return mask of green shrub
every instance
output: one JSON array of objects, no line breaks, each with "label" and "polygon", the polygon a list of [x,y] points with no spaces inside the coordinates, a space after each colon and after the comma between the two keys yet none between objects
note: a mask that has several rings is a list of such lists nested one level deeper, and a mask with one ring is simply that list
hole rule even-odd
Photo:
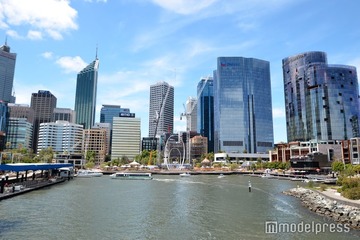
[{"label": "green shrub", "polygon": [[356,200],[360,200],[360,187],[355,187],[353,188],[349,188],[343,191],[342,194],[345,197],[349,199]]},{"label": "green shrub", "polygon": [[357,178],[352,177],[352,178],[347,177],[342,180],[342,189],[343,191],[347,189],[355,188],[360,187],[360,178],[355,177]]},{"label": "green shrub", "polygon": [[325,184],[321,184],[320,186],[320,190],[323,191],[324,191],[328,188],[327,187]]},{"label": "green shrub", "polygon": [[310,180],[308,183],[308,187],[311,188],[315,187],[314,186],[314,182]]}]

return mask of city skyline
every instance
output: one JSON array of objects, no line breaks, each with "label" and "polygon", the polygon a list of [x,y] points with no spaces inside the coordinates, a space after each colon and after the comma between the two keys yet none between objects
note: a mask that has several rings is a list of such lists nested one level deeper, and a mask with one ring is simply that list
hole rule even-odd
[{"label": "city skyline", "polygon": [[34,0],[29,4],[22,0],[0,0],[0,34],[17,56],[15,71],[14,87],[17,104],[30,104],[31,93],[40,90],[48,90],[58,98],[58,107],[74,109],[76,82],[76,74],[93,60],[97,47],[101,66],[99,73],[98,92],[95,122],[99,122],[99,115],[102,104],[120,105],[131,110],[141,119],[142,137],[147,136],[149,123],[149,86],[163,80],[174,86],[174,132],[186,129],[186,120],[180,120],[180,113],[184,112],[183,105],[190,96],[195,97],[197,83],[202,77],[211,75],[216,66],[216,58],[222,56],[237,56],[262,59],[270,62],[271,85],[274,129],[274,142],[287,141],[282,69],[281,59],[310,51],[325,51],[328,55],[328,62],[359,67],[360,63],[358,38],[360,33],[356,25],[360,18],[357,13],[360,3],[354,0],[344,3],[340,1],[312,1],[308,0],[290,1],[281,0],[265,1],[190,1],[150,1],[79,1],[59,1],[49,0],[45,2]]}]

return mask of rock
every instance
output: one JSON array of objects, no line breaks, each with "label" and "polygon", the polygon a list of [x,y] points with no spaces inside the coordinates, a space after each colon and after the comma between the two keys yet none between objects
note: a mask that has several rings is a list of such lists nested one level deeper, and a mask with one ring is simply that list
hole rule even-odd
[{"label": "rock", "polygon": [[339,203],[336,201],[331,200],[316,192],[309,189],[301,188],[294,188],[283,192],[284,194],[296,197],[300,199],[303,205],[307,207],[310,210],[316,213],[334,220],[343,224],[348,224],[353,228],[360,229],[360,208],[358,208]]}]

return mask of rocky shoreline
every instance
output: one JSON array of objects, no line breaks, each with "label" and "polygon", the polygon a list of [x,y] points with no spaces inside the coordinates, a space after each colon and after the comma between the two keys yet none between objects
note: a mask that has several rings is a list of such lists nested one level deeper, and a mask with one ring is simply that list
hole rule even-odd
[{"label": "rocky shoreline", "polygon": [[315,191],[308,189],[299,187],[301,188],[294,188],[283,192],[284,194],[296,197],[300,199],[303,205],[312,211],[316,213],[329,218],[333,220],[342,224],[348,224],[351,228],[360,230],[360,208],[340,203],[336,201],[330,199],[326,197]]}]

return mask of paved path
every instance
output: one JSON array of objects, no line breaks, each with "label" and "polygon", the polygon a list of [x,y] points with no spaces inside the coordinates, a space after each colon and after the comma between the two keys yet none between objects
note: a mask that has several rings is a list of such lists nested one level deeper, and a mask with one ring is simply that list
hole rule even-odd
[{"label": "paved path", "polygon": [[350,205],[352,206],[359,207],[360,209],[360,200],[354,200],[348,199],[340,195],[341,194],[337,192],[337,190],[329,188],[328,188],[324,191],[316,191],[319,193],[333,200],[335,200],[344,204]]}]

